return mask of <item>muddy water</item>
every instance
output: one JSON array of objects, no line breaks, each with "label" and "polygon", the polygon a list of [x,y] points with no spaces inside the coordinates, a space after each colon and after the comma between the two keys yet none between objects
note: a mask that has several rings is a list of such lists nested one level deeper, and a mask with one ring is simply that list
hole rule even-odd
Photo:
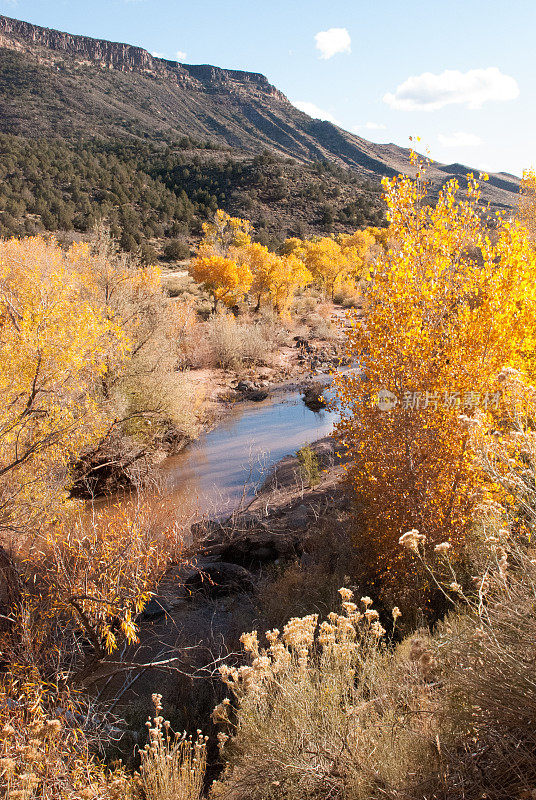
[{"label": "muddy water", "polygon": [[179,454],[165,459],[158,468],[156,477],[157,491],[144,490],[144,500],[162,508],[168,524],[176,520],[181,522],[196,514],[219,516],[229,513],[252,496],[275,462],[306,444],[330,434],[337,419],[337,414],[323,410],[315,413],[306,407],[298,391],[281,392],[259,403],[251,402],[240,403],[218,426],[203,435]]}]

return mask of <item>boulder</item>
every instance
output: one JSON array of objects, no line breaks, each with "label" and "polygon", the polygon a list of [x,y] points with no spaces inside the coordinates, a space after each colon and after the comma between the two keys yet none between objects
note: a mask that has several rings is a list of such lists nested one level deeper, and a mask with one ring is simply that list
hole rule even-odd
[{"label": "boulder", "polygon": [[306,388],[303,393],[303,401],[308,408],[313,411],[319,411],[327,407],[327,403],[322,393],[324,387],[318,384],[314,384],[311,386]]},{"label": "boulder", "polygon": [[148,602],[141,613],[140,618],[143,620],[151,620],[159,618],[170,612],[172,609],[171,605],[164,599],[155,597]]},{"label": "boulder", "polygon": [[301,547],[297,536],[291,533],[274,531],[261,528],[240,534],[227,543],[218,548],[220,557],[230,562],[252,566],[258,566],[262,564],[272,562],[281,558],[290,557],[301,554]]},{"label": "boulder", "polygon": [[254,579],[252,574],[245,568],[237,564],[217,561],[206,563],[201,562],[197,564],[196,571],[185,580],[185,588],[192,594],[201,592],[207,596],[214,597],[237,593],[251,593],[254,589]]}]

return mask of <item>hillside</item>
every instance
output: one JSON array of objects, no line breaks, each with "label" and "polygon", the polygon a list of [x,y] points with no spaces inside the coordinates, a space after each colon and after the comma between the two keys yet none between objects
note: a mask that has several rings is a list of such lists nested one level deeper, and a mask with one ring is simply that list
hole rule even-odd
[{"label": "hillside", "polygon": [[[392,144],[373,144],[330,123],[313,119],[297,109],[263,75],[205,65],[185,65],[152,56],[142,48],[58,32],[0,15],[0,133],[16,138],[4,139],[3,152],[31,148],[27,141],[51,141],[64,147],[62,161],[77,162],[81,151],[93,150],[92,155],[102,160],[104,151],[130,150],[130,165],[142,143],[148,157],[133,165],[135,174],[126,183],[160,181],[176,198],[167,197],[168,206],[184,192],[193,209],[189,218],[197,217],[197,227],[215,204],[250,217],[273,241],[298,229],[305,233],[323,230],[343,230],[379,220],[378,178],[411,169],[408,150]],[[495,207],[511,208],[515,205],[518,181],[513,175],[491,175],[483,197]],[[99,216],[99,207],[84,212],[65,186],[56,201],[74,204],[73,212],[51,212],[69,228],[68,218]],[[452,176],[464,176],[468,168],[458,164],[446,165],[432,165],[429,175],[436,187]],[[254,156],[269,152],[273,165],[259,177],[259,164],[253,165]],[[87,201],[93,207],[96,192],[106,192],[109,187],[87,183]],[[195,224],[180,234],[196,236]],[[36,193],[23,176],[23,185],[31,195]],[[5,230],[14,229],[9,219],[2,222]],[[155,236],[146,235],[147,240],[162,238],[158,229]],[[114,208],[118,204],[112,196],[108,205]],[[164,236],[175,235],[164,225]],[[9,178],[10,169],[4,169],[4,179]]]}]

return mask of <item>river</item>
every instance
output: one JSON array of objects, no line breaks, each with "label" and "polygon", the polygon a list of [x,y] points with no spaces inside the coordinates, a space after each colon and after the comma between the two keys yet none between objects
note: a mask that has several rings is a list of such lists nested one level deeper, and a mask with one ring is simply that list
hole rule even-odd
[{"label": "river", "polygon": [[242,402],[235,405],[229,414],[211,430],[203,434],[178,454],[167,458],[159,465],[155,477],[155,490],[145,489],[143,493],[144,500],[164,511],[167,524],[177,521],[182,522],[196,515],[221,516],[231,511],[254,494],[255,490],[264,479],[273,465],[286,455],[296,452],[299,448],[329,434],[338,418],[336,413],[325,410],[313,412],[304,404],[300,391],[279,391],[262,402]]}]

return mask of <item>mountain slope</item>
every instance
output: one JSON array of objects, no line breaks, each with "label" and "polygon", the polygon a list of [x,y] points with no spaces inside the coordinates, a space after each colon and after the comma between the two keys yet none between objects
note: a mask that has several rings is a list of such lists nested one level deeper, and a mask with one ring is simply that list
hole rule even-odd
[{"label": "mountain slope", "polygon": [[[138,47],[59,32],[0,15],[0,131],[28,135],[58,135],[71,138],[83,133],[110,137],[125,136],[166,140],[183,134],[250,153],[259,153],[266,149],[307,162],[323,160],[349,168],[366,177],[376,177],[410,170],[409,151],[393,144],[383,145],[371,143],[328,122],[313,119],[293,106],[263,75],[204,65],[186,65],[155,57]],[[483,194],[493,205],[514,206],[519,180],[509,175],[492,176]],[[459,172],[459,165],[434,165],[429,172],[435,184]]]}]

